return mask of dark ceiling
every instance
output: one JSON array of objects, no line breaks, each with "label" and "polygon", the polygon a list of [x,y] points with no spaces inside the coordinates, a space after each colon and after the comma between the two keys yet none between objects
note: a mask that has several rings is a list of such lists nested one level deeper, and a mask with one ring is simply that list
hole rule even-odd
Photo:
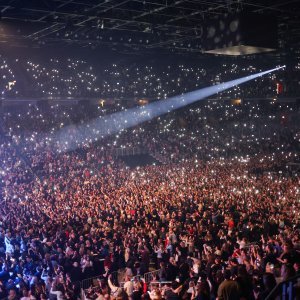
[{"label": "dark ceiling", "polygon": [[300,43],[300,5],[299,0],[282,1],[276,0],[265,0],[261,1],[249,0],[218,0],[212,1],[202,0],[57,0],[9,0],[0,2],[1,15],[0,28],[0,43],[6,42],[16,46],[27,45],[38,47],[45,45],[61,43],[82,45],[93,48],[105,46],[113,48],[121,47],[130,51],[141,50],[150,51],[154,49],[162,49],[175,52],[202,53],[201,43],[199,39],[200,33],[207,19],[220,15],[242,11],[273,15],[278,17],[279,50],[283,51],[287,49],[292,50],[297,53]]}]

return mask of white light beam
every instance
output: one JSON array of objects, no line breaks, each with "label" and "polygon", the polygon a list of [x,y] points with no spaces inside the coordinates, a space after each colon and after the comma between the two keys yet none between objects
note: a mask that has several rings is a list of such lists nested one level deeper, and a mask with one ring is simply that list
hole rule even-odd
[{"label": "white light beam", "polygon": [[280,69],[285,67],[281,66],[273,69],[254,74],[241,78],[205,88],[159,101],[143,106],[133,108],[128,110],[115,113],[99,118],[93,120],[87,124],[80,125],[76,128],[76,132],[71,135],[69,130],[72,126],[66,126],[57,132],[56,140],[58,144],[63,145],[63,149],[60,151],[68,151],[76,149],[80,144],[94,141],[95,139],[99,139],[100,136],[105,136],[113,134],[134,126],[169,112],[193,103],[236,86]]}]

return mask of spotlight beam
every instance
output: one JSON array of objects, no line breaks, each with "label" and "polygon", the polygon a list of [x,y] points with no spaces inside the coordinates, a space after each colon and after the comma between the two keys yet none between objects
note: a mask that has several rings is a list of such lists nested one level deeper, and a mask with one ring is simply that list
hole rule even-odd
[{"label": "spotlight beam", "polygon": [[77,148],[78,144],[91,142],[99,139],[100,136],[107,136],[137,125],[169,112],[201,100],[213,95],[224,91],[241,84],[278,70],[284,68],[284,66],[276,68],[258,73],[223,83],[169,98],[165,100],[161,100],[144,106],[134,108],[116,113],[92,120],[90,123],[78,126],[75,133],[70,134],[70,130],[72,126],[67,126],[58,131],[55,139],[58,144],[63,146],[61,151],[69,151]]}]

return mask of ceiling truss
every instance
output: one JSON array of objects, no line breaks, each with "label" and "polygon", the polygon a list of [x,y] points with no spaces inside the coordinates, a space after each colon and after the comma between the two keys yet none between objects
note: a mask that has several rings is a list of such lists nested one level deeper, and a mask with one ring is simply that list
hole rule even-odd
[{"label": "ceiling truss", "polygon": [[[42,44],[62,42],[71,43],[85,43],[92,46],[96,46],[107,43],[125,45],[132,48],[141,47],[150,49],[161,48],[187,49],[191,51],[200,51],[199,38],[199,33],[206,19],[210,17],[243,10],[260,13],[275,14],[279,17],[279,22],[286,25],[281,27],[289,32],[289,41],[294,47],[299,47],[300,19],[300,13],[298,7],[298,0],[265,0],[261,1],[249,0],[131,0],[34,0],[28,1],[14,0],[1,1],[0,6],[2,23],[7,22],[16,26],[23,23],[27,23],[26,30],[22,26],[21,38]],[[8,32],[1,30],[0,37],[4,40],[14,39],[14,32]],[[20,40],[19,36],[14,40]]]}]

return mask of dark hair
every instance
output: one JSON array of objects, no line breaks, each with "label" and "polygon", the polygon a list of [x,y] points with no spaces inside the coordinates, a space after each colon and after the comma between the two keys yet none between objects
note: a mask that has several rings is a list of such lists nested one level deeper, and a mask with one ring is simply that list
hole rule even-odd
[{"label": "dark hair", "polygon": [[276,285],[276,281],[275,276],[271,273],[265,273],[263,276],[263,282],[265,289],[269,291],[273,289]]},{"label": "dark hair", "polygon": [[224,278],[228,280],[231,278],[231,271],[227,269],[225,269],[224,272]]},{"label": "dark hair", "polygon": [[171,284],[172,289],[174,289],[178,288],[179,284],[177,281],[173,281]]},{"label": "dark hair", "polygon": [[201,282],[197,284],[198,289],[199,289],[201,294],[204,295],[205,295],[209,296],[210,294],[210,290],[209,286],[207,282]]},{"label": "dark hair", "polygon": [[245,277],[248,275],[246,268],[246,266],[244,265],[239,265],[238,268],[238,276]]},{"label": "dark hair", "polygon": [[289,264],[283,264],[282,267],[285,268],[284,277],[283,279],[285,280],[294,276],[295,276],[295,270],[292,265],[288,263]]}]

